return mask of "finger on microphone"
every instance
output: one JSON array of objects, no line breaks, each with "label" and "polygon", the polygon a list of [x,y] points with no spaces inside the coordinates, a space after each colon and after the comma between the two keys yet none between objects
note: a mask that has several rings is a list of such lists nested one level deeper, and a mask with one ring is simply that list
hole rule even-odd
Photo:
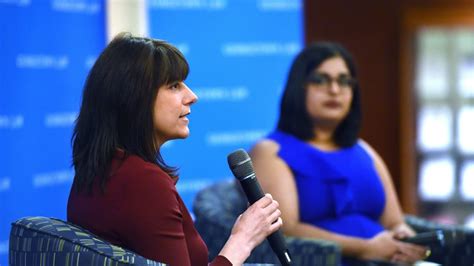
[{"label": "finger on microphone", "polygon": [[271,213],[268,219],[268,220],[270,223],[274,223],[277,222],[278,218],[280,218],[281,214],[281,211],[278,209],[275,210],[275,211]]},{"label": "finger on microphone", "polygon": [[258,207],[263,208],[265,208],[273,202],[273,199],[270,198],[266,196],[265,196],[261,198],[256,202],[256,203]]},{"label": "finger on microphone", "polygon": [[276,231],[282,227],[283,222],[281,218],[282,217],[278,217],[278,218],[275,222],[271,224],[269,230],[270,228],[270,233],[272,233]]},{"label": "finger on microphone", "polygon": [[278,202],[277,202],[273,200],[272,202],[263,208],[265,209],[265,213],[267,213],[269,215],[273,213],[277,210],[278,210],[279,206]]}]

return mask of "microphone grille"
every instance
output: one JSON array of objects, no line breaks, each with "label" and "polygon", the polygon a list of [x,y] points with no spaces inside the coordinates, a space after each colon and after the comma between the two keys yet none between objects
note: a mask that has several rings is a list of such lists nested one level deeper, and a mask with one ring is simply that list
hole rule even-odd
[{"label": "microphone grille", "polygon": [[235,177],[240,180],[254,173],[252,162],[248,154],[245,150],[241,149],[239,149],[229,154],[227,158],[229,166]]}]

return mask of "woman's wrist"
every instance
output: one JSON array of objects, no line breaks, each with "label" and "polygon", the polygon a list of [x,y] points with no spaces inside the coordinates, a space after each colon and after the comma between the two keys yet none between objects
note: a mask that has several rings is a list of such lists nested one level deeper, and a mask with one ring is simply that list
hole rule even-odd
[{"label": "woman's wrist", "polygon": [[368,247],[370,244],[370,239],[366,239],[350,236],[341,235],[337,234],[334,234],[332,238],[328,239],[337,243],[341,246],[343,255],[358,258],[362,258],[366,256],[368,251]]},{"label": "woman's wrist", "polygon": [[231,235],[220,252],[219,255],[226,257],[233,265],[239,265],[243,264],[250,255],[253,248],[252,244],[239,238],[240,237],[232,234]]},{"label": "woman's wrist", "polygon": [[399,239],[416,235],[416,233],[410,226],[403,222],[404,223],[400,223],[390,229],[392,230],[390,231],[394,232],[395,236],[395,238]]},{"label": "woman's wrist", "polygon": [[373,259],[372,248],[372,243],[371,239],[360,239],[361,243],[362,243],[359,247],[357,257],[361,259],[367,260],[368,259]]},{"label": "woman's wrist", "polygon": [[368,259],[370,256],[370,246],[371,244],[370,239],[355,239],[355,242],[353,246],[352,252],[353,252],[352,256],[355,257],[362,259]]}]

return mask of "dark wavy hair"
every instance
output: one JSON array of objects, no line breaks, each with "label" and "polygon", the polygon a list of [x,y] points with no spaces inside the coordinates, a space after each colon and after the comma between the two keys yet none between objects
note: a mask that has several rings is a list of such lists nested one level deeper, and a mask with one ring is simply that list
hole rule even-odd
[{"label": "dark wavy hair", "polygon": [[[280,114],[277,127],[279,130],[293,135],[302,140],[309,140],[314,138],[313,123],[307,111],[306,104],[306,82],[308,75],[321,65],[325,60],[336,57],[342,58],[346,64],[352,77],[357,79],[357,75],[354,61],[348,51],[339,44],[331,42],[318,42],[308,46],[299,53],[293,62],[288,77],[280,105]],[[361,123],[360,88],[357,82],[352,88],[353,96],[349,112],[345,118],[336,129],[334,133],[333,139],[338,146],[343,147],[348,147],[354,145],[358,138]]]},{"label": "dark wavy hair", "polygon": [[73,154],[73,165],[75,170],[74,187],[79,191],[86,189],[91,192],[95,177],[99,178],[101,189],[105,190],[105,185],[110,175],[110,165],[113,157],[118,150],[124,150],[124,158],[131,154],[138,156],[144,160],[157,165],[172,177],[176,178],[177,169],[166,165],[161,156],[154,137],[154,126],[153,121],[155,100],[159,87],[177,81],[185,80],[189,71],[188,63],[182,54],[178,49],[164,41],[141,37],[135,37],[128,33],[122,33],[115,37],[100,55],[88,75],[84,88],[79,116],[76,121],[72,138]]}]

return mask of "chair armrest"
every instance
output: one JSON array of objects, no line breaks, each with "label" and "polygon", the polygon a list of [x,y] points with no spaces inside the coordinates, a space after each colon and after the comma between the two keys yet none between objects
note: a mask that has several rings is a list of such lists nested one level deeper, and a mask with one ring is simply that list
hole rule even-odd
[{"label": "chair armrest", "polygon": [[447,225],[434,222],[428,220],[423,218],[411,215],[405,215],[405,222],[410,226],[418,233],[437,230],[451,231],[470,232],[474,232],[473,230],[460,225]]},{"label": "chair armrest", "polygon": [[341,249],[339,245],[333,242],[328,241],[319,239],[299,238],[287,237],[287,243],[290,253],[291,254],[295,254],[295,258],[294,265],[324,265],[328,266],[333,265],[341,265]]},{"label": "chair armrest", "polygon": [[[341,254],[340,247],[336,244],[325,240],[305,238],[285,237],[288,249],[293,261],[292,265],[312,265],[333,266],[340,265],[341,261]],[[267,241],[265,241],[254,249],[252,253],[246,262],[249,263],[262,263],[279,264],[278,258],[277,258]]]},{"label": "chair armrest", "polygon": [[458,225],[445,225],[434,222],[432,222],[422,218],[410,215],[405,215],[405,222],[410,226],[418,233],[437,230],[442,230],[444,238],[444,242],[442,245],[431,247],[432,254],[428,260],[439,263],[446,266],[469,265],[474,265],[474,230]]},{"label": "chair armrest", "polygon": [[451,246],[463,243],[469,238],[474,238],[474,230],[458,225],[447,225],[441,224],[434,222],[418,217],[410,215],[406,215],[405,218],[406,223],[414,229],[417,233],[421,233],[429,231],[442,230],[445,240],[446,245]]}]

